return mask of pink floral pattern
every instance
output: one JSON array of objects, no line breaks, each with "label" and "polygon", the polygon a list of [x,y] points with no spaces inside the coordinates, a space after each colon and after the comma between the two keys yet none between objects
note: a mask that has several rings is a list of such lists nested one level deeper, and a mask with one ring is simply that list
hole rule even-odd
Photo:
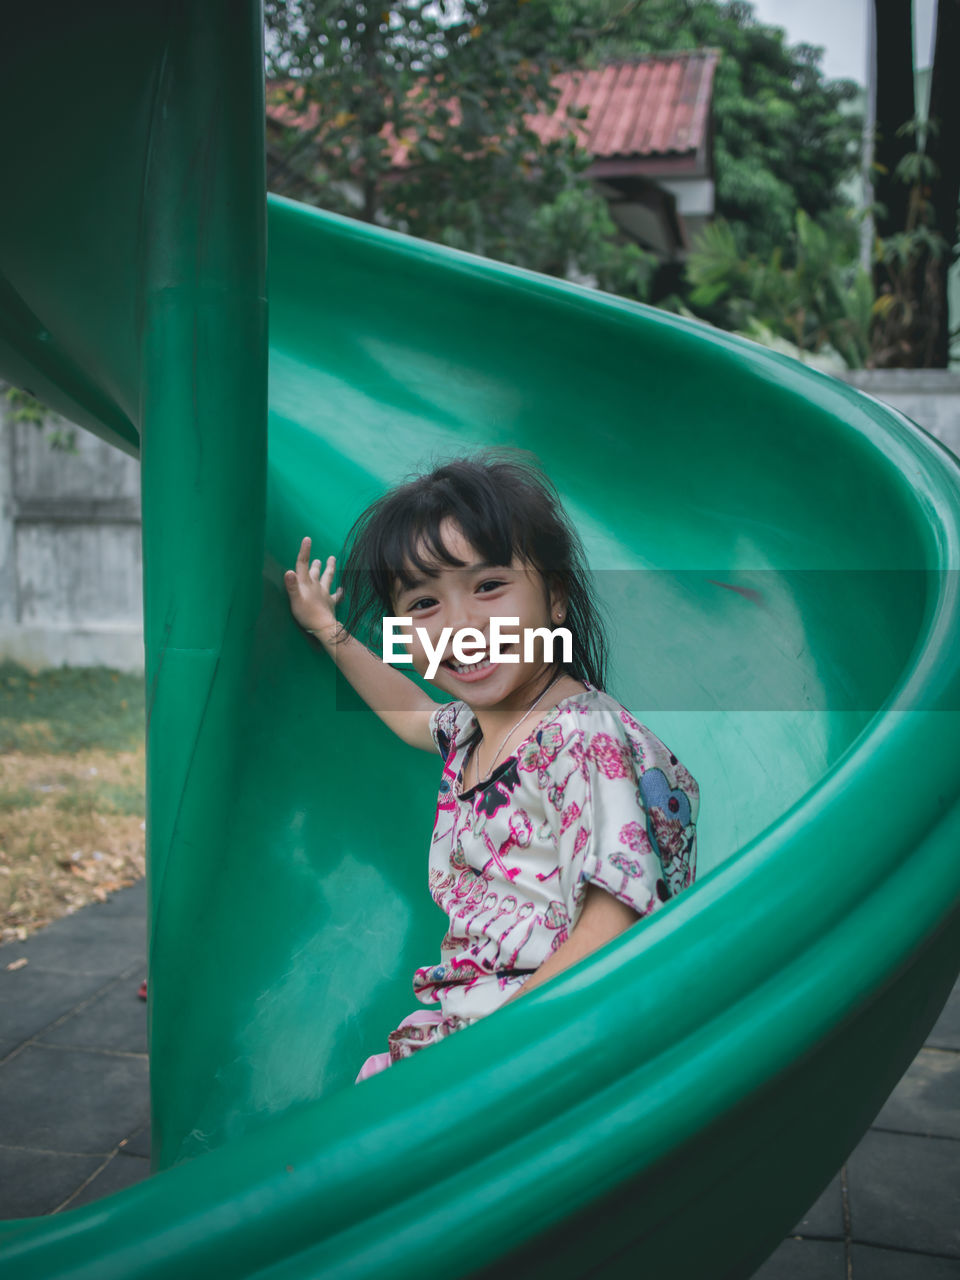
[{"label": "pink floral pattern", "polygon": [[461,789],[463,762],[478,723],[465,702],[451,702],[436,708],[430,727],[444,762],[429,858],[428,891],[449,920],[438,961],[415,971],[414,994],[425,1005],[439,1005],[429,1019],[406,1020],[389,1038],[392,1062],[494,1011],[563,943],[577,922],[587,884],[594,883],[631,907],[641,918],[650,914],[695,880],[699,788],[691,775],[661,741],[609,695],[585,683],[585,689],[560,701],[482,785]]},{"label": "pink floral pattern", "polygon": [[586,750],[590,759],[594,761],[605,776],[611,779],[626,777],[632,765],[632,757],[626,744],[613,738],[608,733],[596,732],[592,737]]}]

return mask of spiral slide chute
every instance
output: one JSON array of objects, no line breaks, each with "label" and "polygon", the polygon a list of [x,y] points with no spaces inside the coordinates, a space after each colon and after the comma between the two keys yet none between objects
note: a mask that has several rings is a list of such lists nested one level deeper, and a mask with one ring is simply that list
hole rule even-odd
[{"label": "spiral slide chute", "polygon": [[[960,969],[960,657],[957,583],[960,471],[952,455],[896,413],[797,363],[647,308],[275,199],[264,199],[262,18],[253,0],[54,2],[6,15],[2,48],[8,194],[0,204],[0,374],[142,460],[148,766],[149,1004],[154,1176],[127,1191],[53,1217],[0,1223],[0,1266],[12,1277],[451,1277],[523,1266],[530,1274],[575,1277],[639,1266],[652,1278],[747,1278],[833,1176],[925,1039]],[[425,460],[484,443],[524,446],[541,458],[581,531],[612,626],[612,691],[671,746],[702,785],[698,883],[584,963],[509,1008],[355,1088],[354,1072],[412,1006],[411,971],[437,956],[442,921],[426,892],[425,863],[439,762],[402,746],[344,687],[290,618],[281,576],[308,531],[319,555],[336,550],[359,509]]]}]

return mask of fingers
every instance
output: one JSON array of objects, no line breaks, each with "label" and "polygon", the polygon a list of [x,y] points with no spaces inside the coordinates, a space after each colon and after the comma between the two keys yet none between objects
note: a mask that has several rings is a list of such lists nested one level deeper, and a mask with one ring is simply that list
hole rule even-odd
[{"label": "fingers", "polygon": [[[311,537],[307,536],[302,539],[298,553],[295,570],[287,570],[284,575],[284,581],[289,591],[299,582],[305,585],[309,581],[318,583],[330,592],[336,568],[336,557],[332,555],[328,556],[321,573],[321,559],[310,560]],[[330,596],[335,601],[342,597],[344,589],[340,588]]]},{"label": "fingers", "polygon": [[[330,597],[332,604],[336,605],[342,597],[344,593],[343,587],[338,587],[335,591],[331,591],[332,583],[336,567],[336,558],[331,554],[327,559],[326,566],[322,575],[319,580],[320,584],[330,593]],[[316,564],[320,564],[317,560]]]}]

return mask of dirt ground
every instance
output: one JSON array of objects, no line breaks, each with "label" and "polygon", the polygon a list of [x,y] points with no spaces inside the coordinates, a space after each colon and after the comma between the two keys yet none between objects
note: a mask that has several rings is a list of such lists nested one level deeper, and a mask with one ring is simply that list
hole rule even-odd
[{"label": "dirt ground", "polygon": [[23,940],[55,920],[135,882],[145,875],[145,715],[143,675],[99,667],[62,667],[37,670],[6,660],[0,662],[0,945]]},{"label": "dirt ground", "polygon": [[90,748],[71,755],[13,751],[0,755],[0,943],[23,940],[49,923],[138,880],[145,875],[144,788],[144,752]]}]

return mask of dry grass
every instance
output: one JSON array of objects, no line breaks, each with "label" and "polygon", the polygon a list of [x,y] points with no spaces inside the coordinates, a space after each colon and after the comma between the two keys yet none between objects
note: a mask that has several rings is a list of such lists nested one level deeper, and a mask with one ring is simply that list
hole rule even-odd
[{"label": "dry grass", "polygon": [[[71,673],[64,669],[34,676],[7,665],[0,669],[0,724],[4,734],[0,759],[0,944],[23,939],[55,920],[134,882],[145,875],[144,792],[144,757],[136,678],[109,672]],[[56,702],[54,715],[33,718],[34,702]]]}]

